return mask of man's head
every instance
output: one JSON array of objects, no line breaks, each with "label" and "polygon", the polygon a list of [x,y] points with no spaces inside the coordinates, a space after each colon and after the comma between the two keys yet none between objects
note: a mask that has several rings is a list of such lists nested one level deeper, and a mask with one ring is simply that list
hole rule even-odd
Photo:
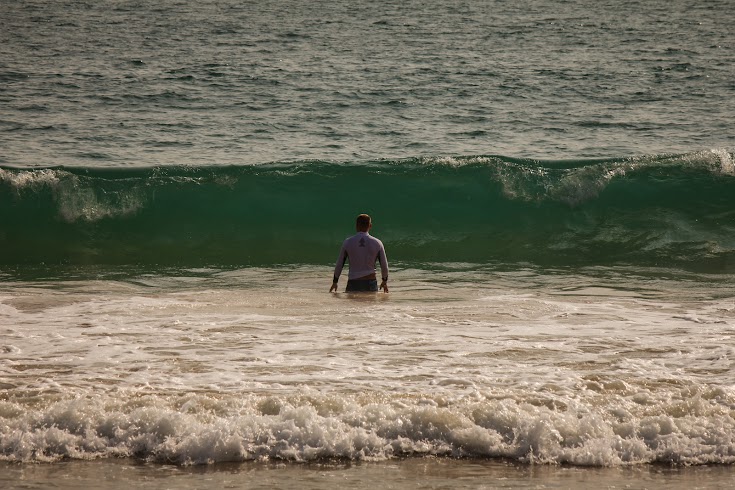
[{"label": "man's head", "polygon": [[370,215],[365,214],[360,214],[356,220],[356,230],[360,232],[368,232],[371,228],[372,224]]}]

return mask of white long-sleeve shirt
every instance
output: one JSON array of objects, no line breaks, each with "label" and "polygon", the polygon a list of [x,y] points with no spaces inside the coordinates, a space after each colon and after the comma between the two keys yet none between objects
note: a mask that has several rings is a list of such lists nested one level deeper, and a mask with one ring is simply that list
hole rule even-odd
[{"label": "white long-sleeve shirt", "polygon": [[379,261],[381,269],[382,279],[387,281],[389,272],[388,263],[383,243],[378,239],[365,232],[359,232],[353,236],[348,238],[343,242],[335,268],[334,273],[334,281],[337,281],[342,271],[345,262],[349,260],[349,279],[358,279],[375,273],[375,262]]}]

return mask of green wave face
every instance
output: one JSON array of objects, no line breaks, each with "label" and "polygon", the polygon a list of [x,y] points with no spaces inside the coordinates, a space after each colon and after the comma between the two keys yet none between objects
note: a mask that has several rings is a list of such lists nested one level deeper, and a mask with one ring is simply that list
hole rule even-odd
[{"label": "green wave face", "polygon": [[406,264],[432,262],[526,262],[544,265],[603,265],[616,263],[703,268],[713,271],[735,271],[735,173],[732,155],[722,150],[689,154],[589,161],[544,162],[487,156],[342,163],[315,161],[226,167],[88,168],[0,168],[0,264],[116,264],[206,266],[240,266],[297,263],[333,263],[342,240],[354,231],[354,217],[363,211],[374,216],[373,234],[384,240],[390,259]]}]

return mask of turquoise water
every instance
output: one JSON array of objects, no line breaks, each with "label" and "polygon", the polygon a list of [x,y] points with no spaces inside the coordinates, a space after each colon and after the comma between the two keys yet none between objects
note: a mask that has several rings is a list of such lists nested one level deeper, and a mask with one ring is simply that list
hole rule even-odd
[{"label": "turquoise water", "polygon": [[[730,2],[453,1],[417,2],[155,1],[30,1],[2,3],[0,34],[0,454],[5,486],[85,485],[126,486],[147,482],[193,489],[207,481],[222,485],[286,487],[303,478],[315,489],[373,485],[379,477],[386,487],[432,486],[445,488],[566,486],[731,487],[733,475],[735,333],[735,130],[735,59]],[[370,212],[391,264],[391,293],[363,296],[328,292],[339,246],[360,212]]]},{"label": "turquoise water", "polygon": [[392,257],[405,263],[448,262],[533,263],[554,266],[586,266],[619,264],[673,266],[717,272],[733,272],[735,265],[735,167],[730,153],[709,151],[694,154],[625,159],[553,162],[510,159],[505,157],[430,158],[337,163],[317,161],[240,166],[162,167],[54,167],[43,169],[0,168],[0,204],[7,211],[0,219],[4,264],[84,265],[89,264],[176,265],[184,267],[270,265],[288,263],[324,264],[332,260],[333,246],[349,233],[356,209],[374,215],[385,240],[391,244]]}]

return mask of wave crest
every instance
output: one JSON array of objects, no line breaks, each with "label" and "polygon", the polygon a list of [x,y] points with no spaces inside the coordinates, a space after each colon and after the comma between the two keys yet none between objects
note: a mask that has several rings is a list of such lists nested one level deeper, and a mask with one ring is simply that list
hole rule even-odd
[{"label": "wave crest", "polygon": [[367,212],[375,218],[375,231],[389,248],[393,259],[404,262],[518,262],[595,265],[615,263],[699,267],[714,271],[731,271],[735,266],[735,181],[732,155],[722,149],[681,155],[660,155],[589,161],[535,161],[495,156],[441,157],[342,163],[313,161],[227,167],[204,167],[0,169],[0,244],[5,252],[0,263],[178,264],[187,266],[252,265],[295,263],[332,263],[333,248],[350,233],[355,214]]}]

